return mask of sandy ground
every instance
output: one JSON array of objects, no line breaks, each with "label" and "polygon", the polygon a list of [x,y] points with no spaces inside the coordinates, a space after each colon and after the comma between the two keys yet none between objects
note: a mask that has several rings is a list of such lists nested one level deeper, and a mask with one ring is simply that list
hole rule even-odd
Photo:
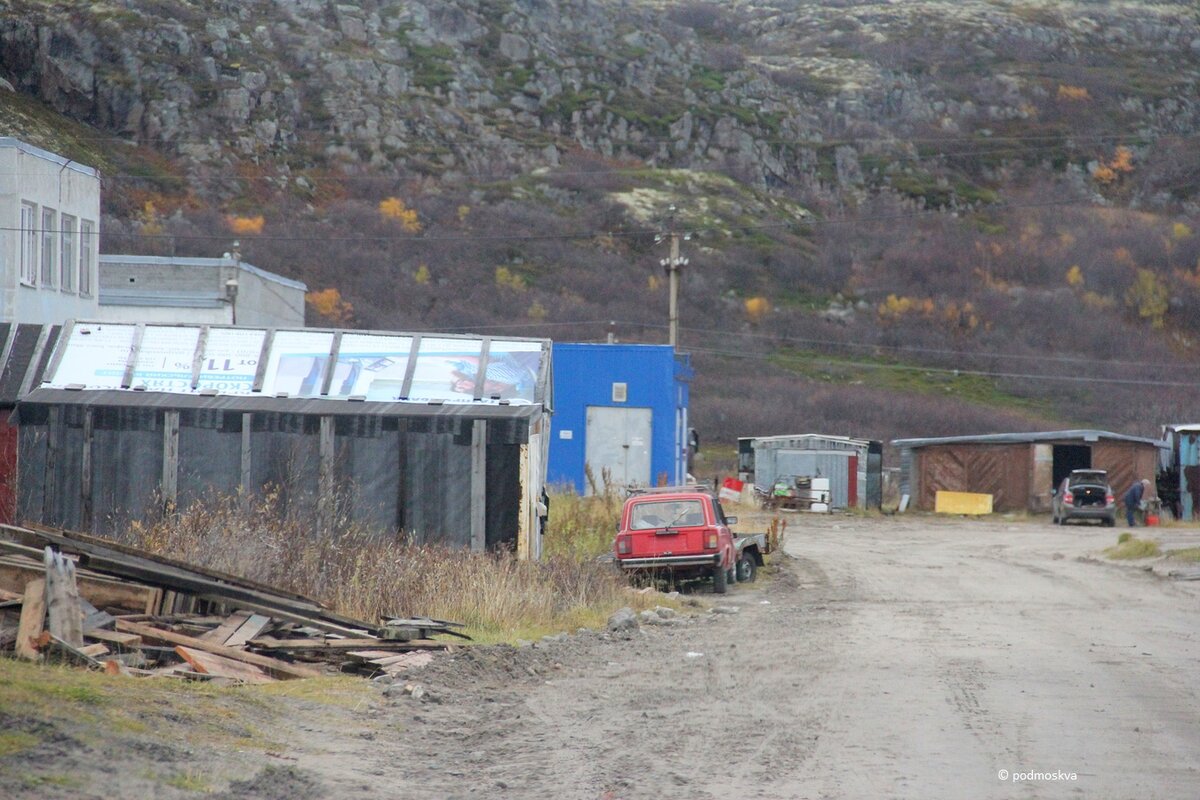
[{"label": "sandy ground", "polygon": [[[1200,793],[1200,582],[1180,582],[1086,558],[1116,539],[1112,529],[1017,522],[803,516],[789,529],[786,558],[769,581],[735,588],[724,599],[702,596],[738,613],[701,612],[687,622],[620,635],[589,633],[520,648],[488,648],[446,656],[408,677],[428,692],[423,699],[375,690],[367,707],[291,713],[284,706],[273,734],[283,745],[266,760],[239,762],[254,778],[215,787],[228,798],[492,798],[614,800],[649,798],[1184,798]],[[115,786],[92,782],[102,797]],[[1196,543],[1200,533],[1171,534]],[[43,789],[25,796],[57,796]]]}]

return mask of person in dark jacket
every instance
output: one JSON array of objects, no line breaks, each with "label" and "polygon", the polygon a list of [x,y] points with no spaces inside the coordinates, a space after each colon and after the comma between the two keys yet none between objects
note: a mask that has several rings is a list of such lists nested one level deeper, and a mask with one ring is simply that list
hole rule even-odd
[{"label": "person in dark jacket", "polygon": [[1135,526],[1134,512],[1140,507],[1146,490],[1150,483],[1148,479],[1143,479],[1134,482],[1124,495],[1125,512],[1128,526],[1133,527]]}]

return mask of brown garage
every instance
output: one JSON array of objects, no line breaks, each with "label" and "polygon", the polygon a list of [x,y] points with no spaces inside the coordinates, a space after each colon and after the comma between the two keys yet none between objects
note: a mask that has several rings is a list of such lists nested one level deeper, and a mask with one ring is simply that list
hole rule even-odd
[{"label": "brown garage", "polygon": [[1052,490],[1074,469],[1102,469],[1108,471],[1110,483],[1119,497],[1135,479],[1149,478],[1153,484],[1158,462],[1158,452],[1166,444],[1155,440],[1096,430],[1059,431],[895,440],[891,443],[901,451],[901,494],[909,494],[914,508],[932,511],[937,490],[992,494],[994,511],[1020,511],[1045,512],[1050,510]]}]

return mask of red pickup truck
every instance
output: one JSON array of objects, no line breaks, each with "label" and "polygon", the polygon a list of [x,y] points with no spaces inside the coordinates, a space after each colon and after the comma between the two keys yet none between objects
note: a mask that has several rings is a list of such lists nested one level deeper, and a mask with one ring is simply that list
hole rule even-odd
[{"label": "red pickup truck", "polygon": [[767,550],[765,534],[735,535],[729,527],[737,522],[736,517],[727,517],[718,499],[705,491],[690,489],[660,489],[634,495],[625,501],[614,546],[615,561],[628,573],[662,574],[672,578],[712,578],[715,593],[725,593],[729,583],[753,580]]}]

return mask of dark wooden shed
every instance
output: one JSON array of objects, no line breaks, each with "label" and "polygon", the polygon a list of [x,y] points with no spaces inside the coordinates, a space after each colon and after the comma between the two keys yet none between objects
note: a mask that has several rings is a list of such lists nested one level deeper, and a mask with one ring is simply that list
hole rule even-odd
[{"label": "dark wooden shed", "polygon": [[891,443],[901,451],[901,493],[910,495],[912,507],[922,510],[933,510],[937,491],[973,492],[992,494],[994,511],[1049,512],[1053,488],[1074,469],[1104,469],[1114,490],[1120,496],[1135,479],[1154,479],[1163,442],[1098,430],[1067,430],[1060,431],[896,440]]}]

